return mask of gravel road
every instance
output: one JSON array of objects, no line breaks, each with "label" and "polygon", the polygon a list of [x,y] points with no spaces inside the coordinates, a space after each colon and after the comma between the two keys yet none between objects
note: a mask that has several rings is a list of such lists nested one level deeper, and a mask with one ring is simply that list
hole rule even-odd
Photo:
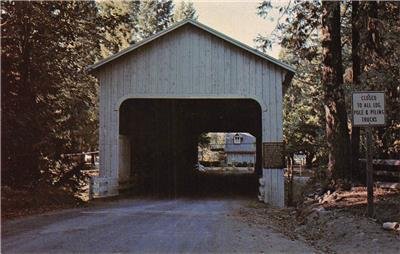
[{"label": "gravel road", "polygon": [[48,214],[9,221],[2,223],[2,253],[25,253],[29,252],[42,253],[122,253],[126,252],[133,253],[297,253],[314,253],[313,249],[298,241],[293,241],[269,228],[246,223],[235,215],[235,212],[249,200],[227,199],[209,199],[141,200],[129,199],[98,204],[89,208],[67,210]]}]

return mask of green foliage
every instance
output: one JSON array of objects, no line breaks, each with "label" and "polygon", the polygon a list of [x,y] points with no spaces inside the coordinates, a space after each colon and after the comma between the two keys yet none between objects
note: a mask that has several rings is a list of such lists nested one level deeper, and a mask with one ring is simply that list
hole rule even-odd
[{"label": "green foliage", "polygon": [[[360,35],[358,49],[358,53],[360,57],[360,72],[359,82],[352,81],[354,73],[352,69],[353,64],[350,58],[352,52],[348,45],[352,40],[352,35],[349,28],[350,24],[349,19],[352,11],[350,7],[343,6],[343,17],[342,21],[343,45],[344,65],[346,69],[345,78],[345,83],[347,91],[347,101],[350,101],[350,97],[351,91],[362,90],[368,90],[385,91],[386,103],[386,119],[387,124],[385,128],[375,128],[375,136],[376,158],[399,158],[400,150],[400,111],[399,100],[400,96],[399,73],[398,63],[400,59],[398,48],[400,48],[400,18],[395,18],[400,11],[400,5],[393,2],[385,2],[377,3],[372,1],[370,2],[360,2],[359,5],[358,15],[355,21],[355,25]],[[351,109],[349,104],[347,108],[349,115]]]},{"label": "green foliage", "polygon": [[[259,49],[266,51],[273,43],[280,43],[283,48],[280,58],[295,67],[296,74],[290,87],[285,88],[284,109],[284,136],[288,155],[298,151],[303,151],[310,153],[316,150],[322,160],[327,162],[327,154],[325,138],[325,124],[323,104],[324,100],[321,79],[321,57],[322,49],[320,33],[322,8],[320,1],[291,1],[284,4],[276,4],[270,1],[262,1],[257,9],[260,16],[267,19],[272,10],[276,9],[280,14],[277,26],[271,35],[259,35],[255,40]],[[381,42],[377,42],[375,48],[382,47],[375,53],[368,52],[368,7],[371,3],[361,2],[357,28],[361,34],[359,50],[361,57],[362,72],[359,84],[353,84],[352,75],[351,43],[352,39],[351,17],[352,9],[350,3],[344,2],[341,6],[341,22],[343,65],[345,72],[344,88],[346,95],[346,102],[347,113],[351,111],[350,96],[352,90],[382,90],[386,92],[387,114],[388,124],[386,128],[378,128],[375,134],[378,157],[384,157],[398,158],[400,151],[400,123],[399,101],[400,95],[398,62],[399,58],[400,26],[398,17],[399,5],[393,2],[380,2],[377,6],[378,15],[376,21]]]},{"label": "green foliage", "polygon": [[296,67],[296,76],[287,90],[284,97],[284,138],[286,145],[286,153],[290,156],[297,152],[302,151],[312,158],[308,159],[326,160],[326,143],[324,137],[324,130],[325,124],[323,107],[321,102],[323,97],[321,85],[320,69],[319,58],[309,60],[305,58],[301,59],[295,58],[291,52],[287,50],[282,52],[280,57]]},{"label": "green foliage", "polygon": [[181,20],[189,18],[193,19],[197,19],[196,11],[192,2],[188,1],[189,2],[182,1],[175,10],[173,1],[169,0],[168,1],[160,0],[147,0],[145,1],[141,1],[136,8],[137,8],[137,14],[135,11],[136,21],[134,29],[133,43],[144,39],[169,27],[172,23],[181,21]]},{"label": "green foliage", "polygon": [[169,26],[172,21],[173,14],[173,10],[174,6],[171,0],[166,1],[160,0],[150,0],[146,1],[141,1],[138,10],[137,19],[137,23],[135,28],[137,32],[135,35],[135,41],[141,40],[150,36],[165,29]]},{"label": "green foliage", "polygon": [[196,11],[192,2],[190,2],[182,1],[177,8],[176,8],[173,16],[173,20],[174,22],[178,22],[185,19],[192,19],[197,20],[198,18],[198,14],[197,16]]},{"label": "green foliage", "polygon": [[204,148],[208,147],[211,141],[211,137],[205,133],[203,133],[199,135],[198,141],[198,145],[203,148]]},{"label": "green foliage", "polygon": [[[98,85],[96,80],[84,71],[87,66],[104,57],[117,52],[126,47],[134,40],[143,38],[165,29],[172,21],[173,1],[149,1],[145,2],[133,1],[69,1],[19,2],[8,1],[2,3],[2,44],[1,53],[2,67],[1,71],[2,85],[2,183],[10,185],[34,185],[42,180],[54,183],[58,181],[69,182],[69,178],[78,178],[81,165],[66,159],[61,155],[98,149]],[[194,14],[191,3],[180,9],[185,15]]]},{"label": "green foliage", "polygon": [[96,3],[98,10],[98,21],[101,21],[101,32],[105,39],[101,41],[101,56],[104,58],[129,46],[136,32],[135,27],[138,19],[137,16],[139,5],[139,1],[100,1]]},{"label": "green foliage", "polygon": [[264,51],[270,47],[274,43],[278,42],[285,48],[293,49],[293,53],[300,58],[306,58],[310,60],[315,57],[318,51],[319,44],[318,31],[321,25],[321,5],[319,1],[305,1],[297,0],[288,2],[284,5],[274,6],[271,1],[267,0],[260,3],[257,9],[257,14],[264,18],[267,18],[272,9],[276,9],[279,13],[280,16],[276,27],[271,34],[267,36],[259,34],[255,40],[258,48]]},{"label": "green foliage", "polygon": [[385,91],[386,103],[386,128],[377,128],[375,134],[375,144],[377,155],[381,158],[395,158],[400,159],[400,70],[399,66],[400,60],[400,20],[399,16],[400,10],[400,6],[398,2],[377,2],[374,6],[372,2],[363,3],[364,12],[375,12],[376,17],[370,14],[368,18],[362,21],[364,29],[366,32],[364,44],[361,50],[362,54],[362,71],[360,79],[360,89],[371,90]]},{"label": "green foliage", "polygon": [[2,2],[2,46],[1,50],[2,64],[2,147],[2,179],[3,183],[15,185],[28,185],[37,184],[40,179],[51,181],[53,174],[60,174],[70,168],[61,162],[61,154],[72,153],[97,149],[98,132],[97,119],[97,81],[85,72],[86,67],[100,57],[100,44],[110,45],[104,35],[108,31],[113,30],[118,22],[112,17],[102,18],[99,14],[95,2],[74,1],[68,2],[52,2]]},{"label": "green foliage", "polygon": [[279,42],[284,46],[279,58],[295,67],[296,74],[290,86],[284,89],[286,90],[284,97],[284,138],[287,156],[292,156],[293,154],[301,151],[307,154],[310,161],[314,159],[326,161],[327,157],[326,143],[324,135],[325,123],[324,117],[322,84],[321,81],[321,47],[318,35],[318,30],[320,26],[319,16],[321,12],[319,3],[312,5],[308,2],[304,2],[300,1],[290,2],[285,6],[274,7],[270,1],[263,1],[258,8],[258,14],[266,19],[270,11],[274,8],[278,9],[281,17],[285,19],[284,23],[279,25],[271,36],[267,37],[259,35],[256,39],[259,48],[265,51],[274,42]]}]

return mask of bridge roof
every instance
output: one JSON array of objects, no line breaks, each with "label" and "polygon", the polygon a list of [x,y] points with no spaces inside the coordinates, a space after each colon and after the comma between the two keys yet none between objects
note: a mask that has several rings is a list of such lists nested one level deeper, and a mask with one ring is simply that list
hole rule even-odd
[{"label": "bridge roof", "polygon": [[289,65],[276,59],[253,48],[226,35],[215,30],[197,21],[190,19],[186,19],[182,21],[175,24],[170,27],[143,40],[124,49],[119,52],[99,61],[92,65],[87,68],[87,71],[91,72],[117,59],[122,56],[139,48],[144,45],[177,29],[187,24],[194,26],[201,29],[234,45],[241,48],[246,51],[258,56],[265,60],[270,62],[289,72],[288,73],[292,76],[294,75],[295,69]]}]

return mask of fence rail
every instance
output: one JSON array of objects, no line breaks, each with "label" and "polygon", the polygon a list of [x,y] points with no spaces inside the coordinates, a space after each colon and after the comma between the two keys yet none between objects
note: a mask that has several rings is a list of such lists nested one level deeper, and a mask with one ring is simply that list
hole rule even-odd
[{"label": "fence rail", "polygon": [[[375,159],[372,161],[373,165],[374,177],[376,181],[375,182],[376,185],[380,187],[387,188],[396,189],[400,189],[400,160],[392,159]],[[365,165],[366,161],[366,159],[359,159],[360,162]]]}]

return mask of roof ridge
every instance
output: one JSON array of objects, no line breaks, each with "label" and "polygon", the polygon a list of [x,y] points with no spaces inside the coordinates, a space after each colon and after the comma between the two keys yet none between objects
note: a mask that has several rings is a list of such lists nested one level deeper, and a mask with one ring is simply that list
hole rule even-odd
[{"label": "roof ridge", "polygon": [[293,73],[295,72],[294,68],[289,65],[258,50],[243,43],[224,34],[193,19],[188,18],[176,23],[164,30],[152,35],[147,38],[124,49],[87,67],[86,70],[90,72],[118,58],[158,38],[186,24],[191,24],[214,35],[215,36],[241,48],[264,59],[269,61],[290,72]]}]

